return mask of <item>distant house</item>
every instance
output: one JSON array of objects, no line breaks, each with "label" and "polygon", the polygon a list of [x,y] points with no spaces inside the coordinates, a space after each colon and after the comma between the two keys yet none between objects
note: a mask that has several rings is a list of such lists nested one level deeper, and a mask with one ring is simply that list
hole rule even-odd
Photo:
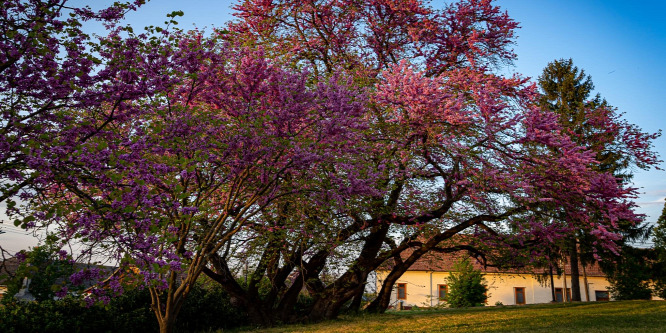
[{"label": "distant house", "polygon": [[0,299],[2,299],[6,293],[8,289],[8,285],[10,277],[18,268],[19,264],[20,264],[17,258],[11,258],[0,262]]},{"label": "distant house", "polygon": [[[464,251],[456,254],[448,254],[434,253],[426,255],[412,265],[410,269],[401,276],[399,280],[395,283],[390,305],[395,306],[400,303],[405,306],[423,306],[430,307],[439,305],[448,293],[447,279],[453,270],[454,265],[462,256],[467,255]],[[510,269],[500,270],[494,267],[485,267],[472,257],[471,261],[475,267],[483,272],[488,286],[488,294],[487,305],[520,305],[552,302],[553,298],[549,278],[540,282],[536,275],[544,271],[535,272],[522,269]],[[607,288],[611,285],[597,263],[583,267],[579,264],[581,297],[582,301],[608,301],[612,298]],[[560,277],[554,275],[554,283],[557,302],[571,299],[571,265],[566,265],[564,274]],[[381,288],[383,281],[390,271],[385,268],[377,270],[377,291]]]}]

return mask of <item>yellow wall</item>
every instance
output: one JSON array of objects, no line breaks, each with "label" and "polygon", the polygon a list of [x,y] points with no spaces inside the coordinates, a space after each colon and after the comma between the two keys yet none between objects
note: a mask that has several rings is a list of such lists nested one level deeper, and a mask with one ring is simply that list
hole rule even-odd
[{"label": "yellow wall", "polygon": [[[484,275],[489,288],[487,305],[493,306],[499,301],[504,305],[515,305],[515,287],[524,287],[526,304],[547,303],[552,300],[550,284],[542,285],[530,274],[507,274],[489,273]],[[438,306],[438,284],[447,284],[446,279],[449,275],[449,272],[408,271],[397,281],[395,287],[399,283],[406,283],[407,298],[402,303],[408,306]],[[596,301],[595,290],[606,291],[609,284],[605,278],[599,277],[588,277],[589,295],[589,301]],[[387,272],[380,270],[377,274],[377,290],[380,289]],[[556,288],[563,288],[563,279],[556,277],[554,283]],[[397,292],[396,287],[394,288],[390,305],[395,305]],[[584,302],[586,297],[583,285],[583,278],[581,277],[581,297]],[[570,276],[567,276],[567,287],[571,288]]]}]

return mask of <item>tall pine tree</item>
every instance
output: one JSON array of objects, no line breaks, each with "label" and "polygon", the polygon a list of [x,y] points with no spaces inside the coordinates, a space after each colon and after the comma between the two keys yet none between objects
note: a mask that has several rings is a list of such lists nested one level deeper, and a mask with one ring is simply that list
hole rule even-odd
[{"label": "tall pine tree", "polygon": [[[632,179],[631,167],[647,168],[647,164],[635,152],[643,150],[649,151],[650,147],[634,147],[628,138],[632,135],[656,137],[660,134],[644,134],[636,126],[626,123],[599,94],[591,97],[594,85],[590,76],[574,65],[572,59],[561,59],[548,63],[538,81],[542,92],[541,107],[551,110],[558,114],[560,123],[574,141],[587,148],[595,154],[596,164],[590,166],[600,172],[611,173],[619,182],[626,183]],[[581,258],[579,249],[591,248],[592,244],[583,239],[581,234],[574,232],[567,244],[563,245],[562,249],[570,259],[572,290],[572,301],[581,301],[581,296],[578,265]],[[626,241],[647,237],[647,228],[626,221],[619,224]],[[584,249],[583,253],[590,252]],[[566,215],[563,211],[562,218]]]}]

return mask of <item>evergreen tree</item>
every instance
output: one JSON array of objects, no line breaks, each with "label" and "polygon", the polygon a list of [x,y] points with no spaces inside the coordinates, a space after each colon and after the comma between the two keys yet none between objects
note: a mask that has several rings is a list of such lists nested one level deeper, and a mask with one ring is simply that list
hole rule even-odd
[{"label": "evergreen tree", "polygon": [[[574,140],[580,143],[584,138],[583,134],[586,129],[586,110],[593,105],[605,105],[605,101],[601,100],[598,94],[592,102],[587,101],[594,87],[590,76],[585,74],[584,70],[580,70],[574,65],[571,59],[559,59],[548,64],[539,78],[539,84],[543,94],[541,102],[542,106],[556,112],[559,116],[560,123]],[[578,252],[576,235],[573,235],[570,242],[564,246],[570,259],[571,268],[572,292],[572,301],[581,301],[578,265]]]},{"label": "evergreen tree", "polygon": [[660,260],[666,261],[666,201],[664,207],[660,216],[657,221],[654,230],[653,228],[654,244],[655,248],[660,254]]},{"label": "evergreen tree", "polygon": [[487,287],[485,279],[480,270],[475,269],[468,258],[462,258],[454,267],[455,273],[451,273],[447,281],[449,289],[446,300],[452,307],[470,307],[483,304],[487,298]]},{"label": "evergreen tree", "polygon": [[658,296],[662,298],[666,298],[666,202],[665,204],[662,213],[658,219],[655,227],[653,231],[654,246],[656,254],[656,259],[653,265],[652,270],[654,276],[655,290]]},{"label": "evergreen tree", "polygon": [[[542,92],[541,107],[552,111],[559,115],[559,122],[571,139],[595,154],[596,164],[589,166],[599,172],[612,174],[618,182],[626,184],[633,178],[630,167],[646,168],[645,163],[637,156],[629,153],[632,143],[627,140],[628,134],[655,136],[660,134],[643,134],[636,126],[629,124],[598,94],[591,98],[594,85],[590,76],[573,64],[572,59],[560,59],[549,63],[538,80]],[[587,240],[582,233],[575,232],[562,248],[571,265],[572,301],[580,301],[581,297],[578,265],[580,260],[587,261],[592,260],[591,251],[593,240]],[[619,225],[625,241],[644,239],[650,231],[644,226],[628,221],[620,221]],[[561,212],[561,218],[567,218],[566,212]]]},{"label": "evergreen tree", "polygon": [[652,295],[652,283],[654,276],[652,269],[652,264],[654,261],[654,253],[653,249],[637,248],[629,246],[624,246],[622,250],[622,256],[618,257],[614,262],[607,260],[602,262],[601,266],[606,274],[611,285],[609,289],[615,300],[622,300],[650,299]]}]

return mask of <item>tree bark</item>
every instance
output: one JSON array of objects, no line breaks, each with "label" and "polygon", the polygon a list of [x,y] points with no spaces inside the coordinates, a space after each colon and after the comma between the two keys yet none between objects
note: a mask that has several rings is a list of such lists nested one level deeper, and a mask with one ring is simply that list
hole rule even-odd
[{"label": "tree bark", "polygon": [[348,301],[353,298],[362,296],[368,276],[383,260],[378,260],[377,257],[380,251],[389,230],[389,225],[379,225],[372,228],[371,233],[366,237],[364,246],[357,259],[354,265],[331,285],[326,288],[315,300],[309,318],[311,320],[333,319],[338,315],[343,305]]},{"label": "tree bark", "polygon": [[266,310],[264,302],[257,298],[250,296],[237,282],[233,277],[225,261],[218,255],[212,255],[209,261],[214,267],[216,272],[204,266],[203,273],[221,285],[229,294],[233,300],[245,308],[249,317],[253,324],[257,324],[263,326],[272,326],[274,322],[274,318],[270,315],[270,311]]},{"label": "tree bark", "polygon": [[580,302],[581,300],[579,267],[578,266],[579,262],[576,237],[572,239],[570,250],[570,255],[571,277],[571,291],[572,289],[571,301],[575,301]]},{"label": "tree bark", "polygon": [[553,271],[552,262],[549,266],[550,285],[551,287],[552,301],[553,303],[557,302],[556,296],[554,282]]},{"label": "tree bark", "polygon": [[363,297],[365,289],[365,285],[363,285],[363,288],[359,288],[357,293],[354,297],[349,307],[349,311],[355,313],[359,312]]},{"label": "tree bark", "polygon": [[175,316],[169,315],[166,316],[162,318],[158,318],[159,327],[160,333],[170,333],[174,332],[175,324]]}]

